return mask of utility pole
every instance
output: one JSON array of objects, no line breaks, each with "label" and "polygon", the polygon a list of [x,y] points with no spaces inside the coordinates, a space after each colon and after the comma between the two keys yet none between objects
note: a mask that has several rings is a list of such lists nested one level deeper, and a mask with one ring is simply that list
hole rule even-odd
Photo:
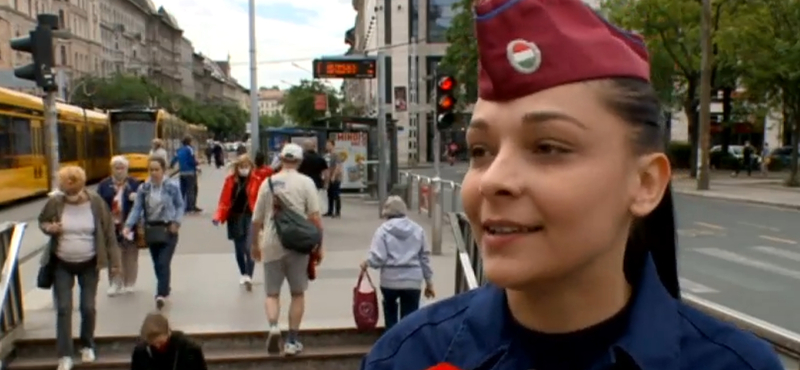
[{"label": "utility pole", "polygon": [[387,177],[388,173],[387,169],[388,161],[386,148],[388,148],[387,137],[387,127],[385,107],[386,95],[385,91],[387,82],[385,52],[380,49],[377,53],[377,84],[378,94],[376,94],[377,100],[377,116],[378,152],[378,168],[377,179],[378,189],[379,211],[379,213],[387,197],[388,179]]},{"label": "utility pole", "polygon": [[700,120],[699,124],[700,134],[699,151],[700,149],[700,166],[698,166],[697,187],[698,190],[710,190],[710,184],[709,170],[710,120],[711,84],[712,49],[711,22],[711,0],[702,0],[701,39],[701,64],[700,99]]},{"label": "utility pole", "polygon": [[257,70],[256,35],[256,19],[255,0],[249,0],[249,39],[250,69],[250,132],[250,154],[251,158],[255,158],[255,154],[259,152],[260,137],[258,100],[259,92]]},{"label": "utility pole", "polygon": [[19,78],[35,82],[45,93],[43,98],[44,112],[44,119],[46,127],[45,134],[48,152],[47,161],[50,188],[53,192],[58,189],[59,152],[56,101],[56,96],[58,89],[54,69],[53,38],[60,36],[57,32],[59,21],[58,16],[53,14],[38,14],[37,19],[37,25],[34,30],[29,32],[29,36],[13,39],[10,42],[11,49],[16,51],[30,54],[34,62],[14,69],[14,75]]},{"label": "utility pole", "polygon": [[416,37],[411,37],[410,67],[411,77],[409,83],[409,127],[417,133],[412,137],[416,142],[413,158],[414,165],[418,161],[419,147],[419,130],[418,95],[418,66],[417,41]]}]

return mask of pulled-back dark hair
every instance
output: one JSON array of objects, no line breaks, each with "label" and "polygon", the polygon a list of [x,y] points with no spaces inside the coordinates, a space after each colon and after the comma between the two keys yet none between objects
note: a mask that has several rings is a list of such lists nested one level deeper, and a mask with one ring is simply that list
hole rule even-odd
[{"label": "pulled-back dark hair", "polygon": [[257,152],[254,159],[255,166],[259,168],[265,166],[266,164],[266,157],[263,152]]},{"label": "pulled-back dark hair", "polygon": [[[677,243],[673,201],[670,185],[656,208],[649,214],[636,220],[627,241],[624,262],[625,275],[631,283],[637,281],[648,253],[652,256],[661,282],[673,297],[680,298],[680,292],[677,265]],[[604,96],[609,107],[622,118],[633,125],[632,146],[636,154],[642,154],[665,151],[665,126],[661,121],[662,114],[658,98],[650,83],[636,79],[618,78],[603,83]]]}]

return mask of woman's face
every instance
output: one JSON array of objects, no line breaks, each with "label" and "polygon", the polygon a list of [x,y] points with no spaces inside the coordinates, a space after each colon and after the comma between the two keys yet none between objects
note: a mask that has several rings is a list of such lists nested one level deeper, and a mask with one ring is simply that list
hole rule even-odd
[{"label": "woman's face", "polygon": [[76,181],[72,179],[66,177],[62,177],[59,181],[59,188],[64,194],[67,199],[71,201],[75,201],[79,199],[81,194],[85,187],[85,183],[80,181]]},{"label": "woman's face", "polygon": [[585,83],[577,83],[553,88],[509,102],[500,103],[479,100],[474,108],[473,119],[467,133],[467,141],[472,161],[463,181],[462,194],[464,208],[481,249],[485,273],[492,282],[507,288],[523,288],[533,282],[564,278],[584,267],[601,260],[617,260],[621,271],[623,250],[631,218],[631,205],[641,191],[641,162],[631,149],[632,126],[615,115],[602,103],[598,87]]},{"label": "woman's face", "polygon": [[118,163],[113,165],[112,170],[114,177],[120,179],[120,178],[124,178],[127,174],[128,169],[126,165]]},{"label": "woman's face", "polygon": [[164,174],[164,170],[160,163],[156,161],[151,161],[149,164],[149,171],[151,179],[155,181],[161,181],[163,178]]}]

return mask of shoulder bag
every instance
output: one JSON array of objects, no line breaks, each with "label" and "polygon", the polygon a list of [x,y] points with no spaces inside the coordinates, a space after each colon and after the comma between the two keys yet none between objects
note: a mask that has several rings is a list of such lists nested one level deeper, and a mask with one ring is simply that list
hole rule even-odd
[{"label": "shoulder bag", "polygon": [[303,254],[310,254],[321,242],[322,237],[321,232],[317,227],[308,220],[306,216],[298,213],[288,207],[278,194],[276,194],[273,186],[272,177],[267,179],[269,187],[273,197],[273,213],[272,218],[277,235],[284,248]]},{"label": "shoulder bag", "polygon": [[142,208],[143,206],[144,218],[144,239],[147,246],[163,244],[167,244],[170,239],[169,223],[164,221],[150,221],[147,210],[148,206],[148,200],[152,186],[151,185],[144,189]]}]

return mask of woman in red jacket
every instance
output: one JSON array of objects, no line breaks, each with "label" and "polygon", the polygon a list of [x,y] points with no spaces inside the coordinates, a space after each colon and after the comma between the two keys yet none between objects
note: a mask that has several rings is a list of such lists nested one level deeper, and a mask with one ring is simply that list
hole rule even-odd
[{"label": "woman in red jacket", "polygon": [[228,239],[234,241],[235,255],[240,274],[240,284],[245,286],[249,292],[252,288],[252,278],[254,267],[254,262],[250,254],[250,231],[252,214],[263,178],[256,173],[253,161],[246,155],[242,155],[236,161],[230,174],[226,177],[219,200],[218,207],[213,220],[213,224],[227,223]]}]

